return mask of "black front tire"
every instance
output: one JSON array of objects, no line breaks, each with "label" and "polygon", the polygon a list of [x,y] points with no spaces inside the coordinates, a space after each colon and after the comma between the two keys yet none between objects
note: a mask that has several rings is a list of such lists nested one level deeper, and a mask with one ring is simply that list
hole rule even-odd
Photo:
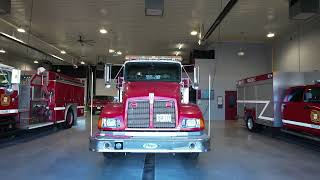
[{"label": "black front tire", "polygon": [[260,130],[261,129],[261,125],[256,123],[253,118],[254,117],[249,116],[251,117],[246,118],[246,125],[247,129],[251,132],[256,132]]},{"label": "black front tire", "polygon": [[72,127],[75,119],[73,111],[69,109],[66,116],[64,124],[64,128],[67,129]]},{"label": "black front tire", "polygon": [[120,158],[124,156],[126,154],[122,153],[117,153],[107,152],[103,152],[103,155],[105,159]]},{"label": "black front tire", "polygon": [[197,160],[199,157],[199,153],[185,153],[184,152],[183,157],[190,160]]}]

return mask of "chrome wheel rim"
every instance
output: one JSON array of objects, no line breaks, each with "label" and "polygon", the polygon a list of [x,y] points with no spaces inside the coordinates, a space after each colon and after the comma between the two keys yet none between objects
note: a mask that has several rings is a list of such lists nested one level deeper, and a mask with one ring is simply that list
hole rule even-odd
[{"label": "chrome wheel rim", "polygon": [[253,122],[252,118],[248,118],[247,123],[247,125],[250,130],[253,129]]}]

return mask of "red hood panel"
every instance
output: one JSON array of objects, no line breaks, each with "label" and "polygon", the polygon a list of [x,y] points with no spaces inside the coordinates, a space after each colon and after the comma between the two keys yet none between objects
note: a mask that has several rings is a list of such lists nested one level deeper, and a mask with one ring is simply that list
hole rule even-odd
[{"label": "red hood panel", "polygon": [[180,87],[179,83],[173,82],[129,82],[124,85],[124,93],[126,97],[127,98],[136,97],[149,96],[149,93],[154,93],[154,96],[166,97],[178,99],[180,98]]}]

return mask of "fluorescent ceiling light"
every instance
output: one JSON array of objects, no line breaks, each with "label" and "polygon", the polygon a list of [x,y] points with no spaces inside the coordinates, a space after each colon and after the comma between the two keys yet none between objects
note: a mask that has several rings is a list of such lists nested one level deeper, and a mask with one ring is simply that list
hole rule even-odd
[{"label": "fluorescent ceiling light", "polygon": [[62,61],[63,61],[65,60],[55,55],[51,54],[50,53],[51,56]]},{"label": "fluorescent ceiling light", "polygon": [[86,63],[83,61],[81,61],[80,64],[84,65]]},{"label": "fluorescent ceiling light", "polygon": [[109,53],[114,53],[116,51],[113,49],[109,49]]},{"label": "fluorescent ceiling light", "polygon": [[269,32],[267,35],[268,38],[273,38],[275,35],[275,33]]},{"label": "fluorescent ceiling light", "polygon": [[5,53],[7,52],[3,49],[0,49],[0,53],[4,54]]},{"label": "fluorescent ceiling light", "polygon": [[103,28],[99,30],[101,34],[105,34],[109,32],[105,29]]},{"label": "fluorescent ceiling light", "polygon": [[66,51],[62,50],[59,52],[62,54],[66,54]]},{"label": "fluorescent ceiling light", "polygon": [[184,44],[180,43],[179,42],[178,47],[179,50],[182,49],[183,45]]},{"label": "fluorescent ceiling light", "polygon": [[1,35],[2,33],[2,35],[7,37],[8,38],[19,42],[25,44],[25,42],[15,37],[2,32],[0,32]]},{"label": "fluorescent ceiling light", "polygon": [[176,51],[175,54],[177,56],[179,56],[181,52],[180,51]]},{"label": "fluorescent ceiling light", "polygon": [[196,31],[192,31],[189,33],[193,36],[195,36],[199,33]]},{"label": "fluorescent ceiling light", "polygon": [[122,52],[121,51],[117,51],[117,53],[118,55],[122,55]]},{"label": "fluorescent ceiling light", "polygon": [[201,45],[201,40],[199,39],[198,41],[198,45]]},{"label": "fluorescent ceiling light", "polygon": [[40,63],[36,60],[34,60],[34,63],[36,64]]},{"label": "fluorescent ceiling light", "polygon": [[21,28],[17,28],[17,31],[23,33],[27,32],[24,30],[26,29]]}]

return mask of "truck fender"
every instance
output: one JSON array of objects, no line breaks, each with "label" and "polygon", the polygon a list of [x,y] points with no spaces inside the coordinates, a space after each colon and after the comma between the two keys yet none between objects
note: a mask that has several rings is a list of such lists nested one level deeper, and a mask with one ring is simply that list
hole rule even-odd
[{"label": "truck fender", "polygon": [[247,109],[246,107],[245,112],[245,119],[249,118],[247,117],[252,117],[254,122],[256,119],[256,113],[254,108]]}]

